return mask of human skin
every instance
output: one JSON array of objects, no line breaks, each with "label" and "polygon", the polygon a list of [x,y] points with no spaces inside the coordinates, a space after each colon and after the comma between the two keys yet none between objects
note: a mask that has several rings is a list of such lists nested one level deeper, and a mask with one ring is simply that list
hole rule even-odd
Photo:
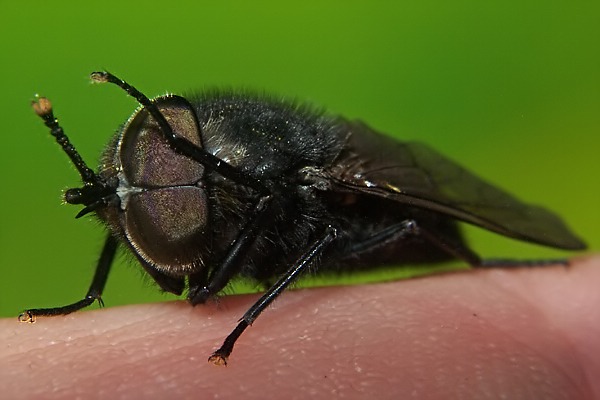
[{"label": "human skin", "polygon": [[522,399],[600,399],[600,256],[574,259],[570,266],[472,270],[380,284],[289,291],[280,297],[240,338],[226,367],[207,363],[208,355],[218,346],[258,295],[225,296],[217,303],[193,307],[183,301],[102,309],[49,318],[38,318],[36,324],[18,323],[17,318],[0,320],[0,397],[9,399],[28,398],[135,398],[309,398]]}]

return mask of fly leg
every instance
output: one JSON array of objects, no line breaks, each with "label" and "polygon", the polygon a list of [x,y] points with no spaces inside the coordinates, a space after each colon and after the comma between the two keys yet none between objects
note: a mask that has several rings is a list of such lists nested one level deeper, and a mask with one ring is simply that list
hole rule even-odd
[{"label": "fly leg", "polygon": [[504,259],[482,259],[465,245],[457,243],[442,235],[437,234],[425,228],[416,226],[415,221],[415,233],[419,235],[446,252],[457,258],[466,262],[473,267],[480,268],[513,267],[534,267],[552,265],[568,265],[568,260],[562,259],[542,259],[526,260]]},{"label": "fly leg", "polygon": [[337,231],[333,226],[328,226],[325,231],[323,236],[312,243],[308,249],[284,275],[245,313],[234,330],[228,335],[221,347],[214,352],[207,361],[220,365],[227,365],[227,360],[231,353],[236,342],[241,335],[265,309],[270,304],[295,280],[312,264],[335,239],[337,235]]},{"label": "fly leg", "polygon": [[569,266],[569,260],[565,259],[526,259],[522,260],[514,259],[485,259],[476,267],[485,267],[489,268],[504,267],[508,268],[515,267],[538,267],[554,265],[558,265]]},{"label": "fly leg", "polygon": [[473,252],[457,240],[453,240],[445,235],[439,234],[420,225],[416,220],[409,219],[390,226],[365,240],[354,245],[348,250],[348,254],[355,256],[365,252],[369,252],[404,238],[415,237],[419,237],[432,244],[451,256],[455,258],[466,262],[473,266],[479,265],[481,261],[478,255]]},{"label": "fly leg", "polygon": [[415,233],[414,224],[416,224],[415,220],[406,220],[396,224],[392,225],[378,232],[372,236],[354,245],[348,249],[347,254],[351,256],[357,256],[363,253],[370,252],[380,247],[383,247],[388,244],[414,234]]},{"label": "fly leg", "polygon": [[481,265],[481,259],[478,255],[463,244],[451,239],[447,236],[435,233],[434,231],[418,225],[416,221],[412,221],[413,223],[414,234],[418,235],[450,255],[469,264],[470,265],[475,267]]},{"label": "fly leg", "polygon": [[108,72],[93,72],[89,77],[95,82],[102,83],[106,82],[116,85],[138,101],[156,121],[160,127],[161,133],[174,150],[182,154],[227,178],[231,179],[235,182],[254,189],[264,195],[268,195],[269,191],[261,181],[231,165],[191,142],[174,131],[163,114],[159,110],[155,103],[137,89],[123,80]]},{"label": "fly leg", "polygon": [[207,277],[204,272],[190,277],[190,288],[188,298],[192,305],[204,303],[211,297],[223,289],[231,279],[234,276],[238,273],[243,265],[242,261],[260,233],[265,227],[269,221],[268,216],[271,214],[269,204],[271,204],[272,196],[263,196],[257,203],[248,221],[238,236],[229,249],[227,254],[221,263],[218,268],[214,268],[211,276]]},{"label": "fly leg", "polygon": [[28,309],[19,315],[19,321],[26,322],[35,322],[35,316],[48,316],[65,315],[77,311],[90,305],[97,300],[102,307],[103,305],[101,295],[105,286],[116,251],[117,247],[117,241],[110,233],[107,238],[97,265],[95,273],[91,284],[85,297],[77,302],[61,307],[34,309]]}]

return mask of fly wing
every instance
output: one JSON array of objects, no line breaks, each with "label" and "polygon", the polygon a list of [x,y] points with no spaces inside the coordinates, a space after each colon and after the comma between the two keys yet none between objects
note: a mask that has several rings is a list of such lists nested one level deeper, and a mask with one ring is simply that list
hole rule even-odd
[{"label": "fly wing", "polygon": [[400,142],[381,134],[359,121],[344,122],[348,128],[347,147],[339,156],[331,172],[330,178],[339,189],[357,191],[391,199],[409,205],[441,213],[509,237],[553,247],[568,249],[583,249],[586,245],[571,232],[559,217],[544,208],[522,202],[506,192],[492,185],[425,145],[415,142]]}]

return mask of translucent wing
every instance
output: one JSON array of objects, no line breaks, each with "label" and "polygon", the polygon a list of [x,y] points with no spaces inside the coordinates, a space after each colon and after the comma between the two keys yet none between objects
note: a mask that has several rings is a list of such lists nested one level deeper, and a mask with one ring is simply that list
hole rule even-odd
[{"label": "translucent wing", "polygon": [[583,249],[586,245],[571,232],[558,216],[541,207],[524,203],[506,192],[488,183],[425,145],[414,142],[400,142],[379,133],[359,121],[345,122],[348,129],[347,148],[340,154],[329,174],[333,183],[346,189],[388,198],[409,205],[438,212],[507,236],[522,240],[564,249]]}]

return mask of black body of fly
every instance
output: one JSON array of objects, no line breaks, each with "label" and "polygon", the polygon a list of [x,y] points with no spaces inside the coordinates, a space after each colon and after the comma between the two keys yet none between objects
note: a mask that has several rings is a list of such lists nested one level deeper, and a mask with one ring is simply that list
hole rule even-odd
[{"label": "black body of fly", "polygon": [[109,72],[92,73],[93,81],[113,83],[125,90],[142,105],[118,132],[105,151],[98,173],[88,168],[62,130],[47,99],[39,98],[32,105],[80,172],[84,186],[65,192],[66,203],[84,205],[77,217],[93,212],[106,224],[109,232],[91,285],[85,299],[63,307],[26,310],[19,319],[32,322],[36,316],[65,315],[100,300],[118,244],[124,243],[163,290],[179,295],[187,288],[189,302],[195,306],[215,296],[236,276],[243,276],[268,286],[264,295],[249,309],[219,349],[208,360],[225,365],[238,337],[289,284],[309,269],[315,272],[356,269],[407,263],[428,263],[460,258],[474,267],[488,265],[465,244],[456,221],[467,222],[511,238],[558,248],[576,250],[586,247],[557,216],[541,207],[526,204],[486,182],[421,143],[395,141],[360,122],[329,116],[294,104],[234,93],[216,93],[193,97],[163,96],[152,100]]}]

